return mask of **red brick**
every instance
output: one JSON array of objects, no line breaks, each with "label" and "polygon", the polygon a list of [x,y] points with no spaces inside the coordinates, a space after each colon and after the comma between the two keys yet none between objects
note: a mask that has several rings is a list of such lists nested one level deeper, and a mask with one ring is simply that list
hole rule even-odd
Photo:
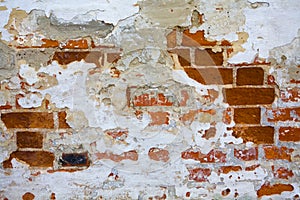
[{"label": "red brick", "polygon": [[53,115],[52,113],[38,112],[18,112],[14,113],[6,113],[1,115],[1,118],[7,128],[54,128],[54,124]]},{"label": "red brick", "polygon": [[198,31],[195,33],[190,33],[190,31],[189,30],[185,30],[183,33],[182,41],[182,45],[185,46],[193,47],[206,46],[215,46],[217,42],[215,41],[209,41],[205,38],[204,33],[204,31]]},{"label": "red brick", "polygon": [[220,174],[221,173],[227,174],[233,171],[237,172],[235,171],[241,171],[242,169],[242,167],[240,166],[222,166],[219,170]]},{"label": "red brick", "polygon": [[20,148],[42,148],[43,146],[43,135],[41,133],[37,132],[18,132],[16,133],[17,137],[17,146]]},{"label": "red brick", "polygon": [[193,169],[188,169],[189,173],[190,173],[189,176],[189,180],[193,180],[197,182],[206,182],[208,177],[211,175],[211,169],[207,168],[195,168]]},{"label": "red brick", "polygon": [[293,177],[294,175],[293,171],[283,167],[281,167],[276,170],[275,171],[274,166],[272,166],[272,168],[273,174],[275,178],[286,179],[287,181],[289,177]]},{"label": "red brick", "polygon": [[300,120],[300,107],[296,107],[294,108],[280,108],[267,110],[267,115],[269,123],[270,122],[287,121],[292,121],[299,122]]},{"label": "red brick", "polygon": [[125,141],[126,137],[127,139],[128,134],[128,130],[126,129],[112,129],[114,130],[109,130],[105,131],[106,134],[117,140],[124,141]]},{"label": "red brick", "polygon": [[22,200],[34,200],[35,196],[35,195],[29,192],[27,192],[22,196]]},{"label": "red brick", "polygon": [[235,127],[234,126],[232,135],[236,137],[237,138],[241,137],[242,138],[244,143],[248,142],[252,142],[258,144],[270,144],[274,143],[274,128],[270,126],[257,126],[251,127],[253,126],[249,127]]},{"label": "red brick", "polygon": [[12,108],[12,107],[8,102],[4,105],[0,105],[0,110],[7,110]]},{"label": "red brick", "polygon": [[96,155],[98,159],[107,159],[111,160],[115,162],[120,162],[120,161],[128,159],[128,160],[137,161],[138,159],[138,155],[137,151],[133,150],[130,151],[126,152],[125,152],[119,155],[111,153],[111,152],[98,153],[94,154]]},{"label": "red brick", "polygon": [[233,74],[232,69],[228,68],[184,68],[185,71],[190,78],[202,84],[208,85],[215,84],[223,85],[228,84],[232,84],[233,82]]},{"label": "red brick", "polygon": [[183,122],[185,123],[187,122],[191,123],[190,122],[194,121],[197,116],[197,114],[202,113],[206,113],[211,115],[215,115],[216,113],[216,111],[212,109],[206,110],[198,109],[200,110],[189,110],[189,112],[182,115],[179,119]]},{"label": "red brick", "polygon": [[238,68],[237,71],[237,80],[236,84],[239,86],[244,85],[263,85],[264,81],[264,71],[262,68],[258,67],[254,67],[250,68]]},{"label": "red brick", "polygon": [[53,153],[44,151],[16,151],[12,153],[11,153],[9,159],[3,162],[3,167],[6,168],[12,168],[11,160],[14,158],[15,158],[18,160],[23,161],[28,164],[32,167],[53,167],[54,158],[55,158]]},{"label": "red brick", "polygon": [[300,100],[300,88],[298,87],[294,87],[296,88],[288,88],[284,90],[281,90],[281,95],[280,93],[281,97],[280,95],[282,101],[285,102],[299,102]]},{"label": "red brick", "polygon": [[292,142],[296,142],[300,141],[300,128],[292,127],[280,127],[279,130],[279,140],[283,141],[287,141],[287,142],[291,141]]},{"label": "red brick", "polygon": [[283,192],[289,191],[293,191],[294,189],[294,187],[290,184],[278,184],[270,185],[269,183],[265,183],[265,184],[261,186],[261,187],[257,192],[258,199],[259,198],[263,196],[268,196],[278,194],[280,195]]},{"label": "red brick", "polygon": [[150,126],[160,125],[169,124],[169,113],[167,112],[157,111],[159,112],[149,112],[149,113],[151,117],[151,121]]},{"label": "red brick", "polygon": [[156,94],[142,94],[138,96],[135,96],[133,100],[133,106],[142,106],[140,107],[149,106],[173,106],[173,102],[168,100],[164,94],[160,93]]},{"label": "red brick", "polygon": [[177,41],[176,41],[177,39],[176,34],[176,30],[174,30],[167,35],[167,47],[169,48],[173,48],[177,46]]},{"label": "red brick", "polygon": [[231,123],[232,119],[232,114],[233,108],[229,107],[227,108],[225,108],[227,109],[223,111],[223,116],[222,120],[225,124],[229,125]]},{"label": "red brick", "polygon": [[200,50],[202,49],[196,49],[195,52],[195,64],[199,66],[222,66],[223,64],[223,51],[221,52],[214,52],[210,49]]},{"label": "red brick", "polygon": [[42,43],[41,48],[54,48],[59,47],[59,42],[57,40],[53,40],[44,38],[42,39],[43,45]]},{"label": "red brick", "polygon": [[75,166],[79,166],[77,167],[84,166],[89,166],[90,164],[88,156],[88,153],[63,153],[61,159],[60,158],[60,162],[64,167]]},{"label": "red brick", "polygon": [[234,111],[234,116],[233,118],[235,123],[238,124],[260,124],[260,108],[235,108]]},{"label": "red brick", "polygon": [[59,112],[58,115],[59,124],[59,128],[64,128],[62,129],[70,128],[70,127],[66,121],[66,119],[67,115],[65,111],[61,111],[63,112]]},{"label": "red brick", "polygon": [[223,89],[224,101],[230,105],[254,105],[263,104],[261,105],[268,104],[272,104],[275,98],[275,92],[274,88],[227,88]]},{"label": "red brick", "polygon": [[275,160],[279,159],[291,161],[291,155],[294,150],[286,147],[267,146],[266,146],[264,147],[265,157],[268,160]]},{"label": "red brick", "polygon": [[246,161],[257,160],[258,158],[258,151],[257,147],[253,148],[240,150],[238,149],[234,149],[234,156],[240,160]]},{"label": "red brick", "polygon": [[64,44],[61,45],[61,48],[68,49],[88,49],[88,43],[86,39],[79,39],[77,40],[69,40]]},{"label": "red brick", "polygon": [[172,49],[174,50],[169,50],[168,52],[173,54],[177,54],[179,63],[180,63],[180,65],[184,67],[185,66],[191,66],[190,51],[189,49]]},{"label": "red brick", "polygon": [[167,162],[169,159],[169,152],[167,150],[159,148],[153,147],[154,148],[150,148],[148,154],[149,158],[156,161],[160,161]]},{"label": "red brick", "polygon": [[198,161],[199,161],[202,163],[210,163],[221,162],[225,162],[226,160],[226,154],[221,151],[217,150],[211,150],[208,154],[204,154],[199,151],[195,151],[191,149],[189,149],[181,153],[182,160],[183,159],[192,159]]},{"label": "red brick", "polygon": [[253,171],[257,168],[260,167],[260,164],[255,164],[257,165],[252,165],[245,168],[246,171]]}]

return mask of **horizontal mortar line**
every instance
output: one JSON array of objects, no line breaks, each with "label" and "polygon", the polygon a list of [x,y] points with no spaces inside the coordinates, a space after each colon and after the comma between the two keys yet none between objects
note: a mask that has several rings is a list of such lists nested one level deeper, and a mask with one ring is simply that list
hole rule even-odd
[{"label": "horizontal mortar line", "polygon": [[31,147],[26,148],[22,148],[18,147],[17,151],[46,151],[49,149],[44,149],[43,147],[41,148],[29,148]]},{"label": "horizontal mortar line", "polygon": [[[10,113],[47,113],[51,114],[51,113],[64,111],[66,110],[56,111],[42,110],[36,109],[32,110],[24,109],[18,109],[16,110],[1,110],[2,115],[3,114]],[[14,112],[11,112],[12,111]]]},{"label": "horizontal mortar line", "polygon": [[233,88],[237,88],[240,89],[255,88],[259,88],[257,89],[264,88],[270,88],[270,89],[274,88],[275,90],[275,87],[274,86],[264,85],[235,85],[237,86]]},{"label": "horizontal mortar line", "polygon": [[235,124],[234,128],[235,127],[243,128],[252,127],[264,127],[269,126],[271,125],[259,124],[248,124],[244,123],[246,124]]},{"label": "horizontal mortar line", "polygon": [[[231,108],[260,108],[264,106],[263,104],[257,104],[253,105],[230,105]],[[270,107],[273,105],[269,104],[267,105],[270,105],[266,107]]]},{"label": "horizontal mortar line", "polygon": [[57,130],[57,132],[59,131],[54,128],[7,128],[7,131],[22,132],[44,132],[42,133],[46,132],[44,133],[51,132],[56,132]]},{"label": "horizontal mortar line", "polygon": [[211,68],[220,69],[218,68],[225,69],[232,69],[234,68],[220,65],[215,66],[217,65],[212,65],[208,66],[198,65],[193,64],[190,66],[184,66],[181,68],[187,68],[202,69],[206,69],[210,68],[211,70]]}]

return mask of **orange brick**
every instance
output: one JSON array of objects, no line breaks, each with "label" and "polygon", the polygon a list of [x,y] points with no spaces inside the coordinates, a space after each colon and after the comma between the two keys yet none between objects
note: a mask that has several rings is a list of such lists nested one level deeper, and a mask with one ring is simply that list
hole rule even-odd
[{"label": "orange brick", "polygon": [[226,154],[221,151],[217,150],[212,150],[207,154],[203,154],[199,151],[193,151],[192,148],[181,153],[182,160],[183,159],[192,159],[198,161],[199,161],[202,163],[210,163],[221,162],[225,162],[226,160]]},{"label": "orange brick", "polygon": [[233,83],[233,74],[232,69],[228,68],[184,68],[185,71],[189,77],[202,84],[207,85],[216,84],[220,85],[231,84]]},{"label": "orange brick", "polygon": [[296,142],[300,141],[300,128],[292,127],[280,127],[279,130],[279,140],[283,141],[287,141]]},{"label": "orange brick", "polygon": [[207,179],[211,174],[211,169],[207,168],[196,168],[192,169],[188,169],[189,173],[189,180],[193,180],[197,182],[203,182],[207,181]]},{"label": "orange brick", "polygon": [[148,154],[149,158],[156,161],[160,161],[167,162],[169,159],[169,152],[167,150],[154,147],[152,148],[150,148]]},{"label": "orange brick", "polygon": [[300,107],[296,107],[294,108],[280,108],[267,110],[267,115],[269,123],[270,122],[287,121],[292,121],[299,122],[300,120]]},{"label": "orange brick", "polygon": [[195,33],[190,33],[190,31],[189,30],[185,30],[183,33],[182,41],[182,45],[185,46],[193,47],[206,46],[215,46],[217,42],[215,41],[209,41],[205,38],[204,33],[204,31],[198,31]]},{"label": "orange brick", "polygon": [[53,40],[44,38],[42,40],[43,44],[40,46],[43,48],[55,48],[59,46],[59,42],[57,40]]},{"label": "orange brick", "polygon": [[151,121],[150,126],[160,125],[169,124],[169,113],[167,112],[163,112],[159,111],[157,112],[149,112],[149,113],[151,117]]},{"label": "orange brick", "polygon": [[67,129],[65,128],[69,128],[71,127],[67,124],[66,119],[66,117],[67,115],[65,111],[61,111],[63,112],[58,112],[59,127],[60,128]]},{"label": "orange brick", "polygon": [[235,108],[234,111],[234,122],[237,124],[260,124],[261,110],[260,108]]},{"label": "orange brick", "polygon": [[14,113],[6,113],[1,115],[1,118],[7,128],[54,128],[54,124],[53,115],[52,113],[38,112],[18,112]]},{"label": "orange brick", "polygon": [[106,58],[108,63],[114,63],[118,62],[118,61],[121,57],[121,53],[107,53],[106,56],[107,54],[107,58]]},{"label": "orange brick", "polygon": [[200,50],[202,49],[196,49],[195,52],[195,64],[199,66],[222,66],[223,64],[223,52],[214,52],[210,49]]},{"label": "orange brick", "polygon": [[268,196],[276,194],[281,194],[282,192],[289,191],[293,191],[294,189],[294,187],[290,184],[278,184],[270,185],[269,183],[265,183],[265,184],[261,186],[261,187],[257,192],[258,199],[259,198],[263,196]]},{"label": "orange brick", "polygon": [[35,195],[29,192],[27,192],[22,196],[22,200],[34,200],[35,196]]},{"label": "orange brick", "polygon": [[298,87],[294,87],[296,88],[288,88],[284,90],[281,90],[281,92],[280,96],[282,101],[285,102],[299,102],[300,100],[300,88]]},{"label": "orange brick", "polygon": [[237,71],[237,83],[235,83],[239,86],[244,85],[263,85],[264,81],[264,71],[262,68],[258,67],[254,67],[250,68],[238,68]]},{"label": "orange brick", "polygon": [[275,92],[274,88],[226,88],[223,90],[224,100],[224,101],[230,105],[245,105],[272,104],[275,98]]},{"label": "orange brick", "polygon": [[234,149],[234,156],[240,160],[246,161],[257,160],[258,158],[258,150],[256,146],[255,148],[245,149],[244,150]]},{"label": "orange brick", "polygon": [[15,158],[28,164],[32,167],[53,167],[54,158],[54,154],[50,152],[42,151],[16,151],[12,153],[11,153],[9,159],[3,162],[3,167],[6,168],[12,168],[11,160],[14,158]]},{"label": "orange brick", "polygon": [[168,52],[173,54],[177,54],[178,58],[178,60],[181,66],[191,66],[190,51],[189,49],[172,49],[174,50],[169,50]]},{"label": "orange brick", "polygon": [[274,177],[282,179],[284,179],[288,180],[289,177],[293,177],[294,175],[293,171],[283,167],[279,167],[276,171],[274,168],[274,166],[272,166],[272,169]]},{"label": "orange brick", "polygon": [[76,40],[69,40],[64,44],[61,45],[62,48],[69,49],[87,49],[88,47],[88,43],[86,39],[80,39]]},{"label": "orange brick", "polygon": [[17,146],[20,148],[42,148],[43,146],[43,135],[41,133],[37,132],[18,132],[16,133],[17,137]]},{"label": "orange brick", "polygon": [[234,126],[232,135],[236,137],[237,138],[241,137],[242,138],[244,143],[248,142],[252,142],[258,144],[270,144],[274,143],[274,128],[270,126],[257,126],[251,127],[253,126],[249,127],[235,127]]},{"label": "orange brick", "polygon": [[137,96],[134,97],[133,104],[135,106],[142,106],[140,107],[147,106],[172,106],[173,104],[173,102],[169,101],[164,94],[160,93],[157,93],[159,94],[152,96],[154,95],[148,94],[144,94]]},{"label": "orange brick", "polygon": [[291,155],[294,150],[293,149],[289,149],[286,147],[267,146],[266,146],[264,147],[265,157],[268,160],[275,160],[279,159],[291,161]]},{"label": "orange brick", "polygon": [[242,169],[242,167],[240,166],[222,166],[219,170],[220,173],[228,174],[229,172],[236,171],[241,171]]}]

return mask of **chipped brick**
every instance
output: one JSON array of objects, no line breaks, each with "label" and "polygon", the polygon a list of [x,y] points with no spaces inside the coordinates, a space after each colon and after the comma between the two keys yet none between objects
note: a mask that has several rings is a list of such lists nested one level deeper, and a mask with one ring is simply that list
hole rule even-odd
[{"label": "chipped brick", "polygon": [[258,144],[272,144],[274,141],[274,128],[270,126],[252,126],[250,127],[235,127],[234,126],[232,135],[236,137],[237,138],[241,137],[242,138],[244,143],[248,142],[252,142]]}]

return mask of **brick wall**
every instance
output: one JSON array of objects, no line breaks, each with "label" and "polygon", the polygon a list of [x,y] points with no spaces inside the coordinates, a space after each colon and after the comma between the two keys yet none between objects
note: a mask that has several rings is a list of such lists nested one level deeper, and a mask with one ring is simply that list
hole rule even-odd
[{"label": "brick wall", "polygon": [[[9,41],[1,42],[1,48],[10,58],[3,56],[2,62],[9,61],[14,67],[0,82],[0,98],[1,168],[0,199],[227,199],[274,199],[300,199],[299,187],[300,97],[299,82],[293,77],[284,78],[290,83],[283,85],[279,84],[285,76],[272,73],[279,67],[279,63],[257,57],[251,62],[232,63],[230,59],[240,52],[240,40],[214,39],[208,38],[207,30],[195,30],[195,26],[199,27],[205,23],[205,15],[193,10],[190,25],[182,25],[161,28],[165,36],[151,43],[154,27],[150,35],[133,31],[122,23],[115,26],[115,31],[122,29],[122,34],[112,32],[98,38],[87,34],[76,23],[50,24],[56,31],[65,26],[79,34],[75,36],[68,31],[45,36],[40,29],[25,34],[23,29],[29,19],[36,27],[40,21],[27,12],[14,10],[5,26],[14,37]],[[91,23],[86,28],[92,28],[94,34],[100,34]],[[138,44],[139,38],[146,43]],[[133,34],[128,38],[122,35]],[[136,42],[137,48],[131,48]],[[288,68],[286,74],[292,73]]]}]

